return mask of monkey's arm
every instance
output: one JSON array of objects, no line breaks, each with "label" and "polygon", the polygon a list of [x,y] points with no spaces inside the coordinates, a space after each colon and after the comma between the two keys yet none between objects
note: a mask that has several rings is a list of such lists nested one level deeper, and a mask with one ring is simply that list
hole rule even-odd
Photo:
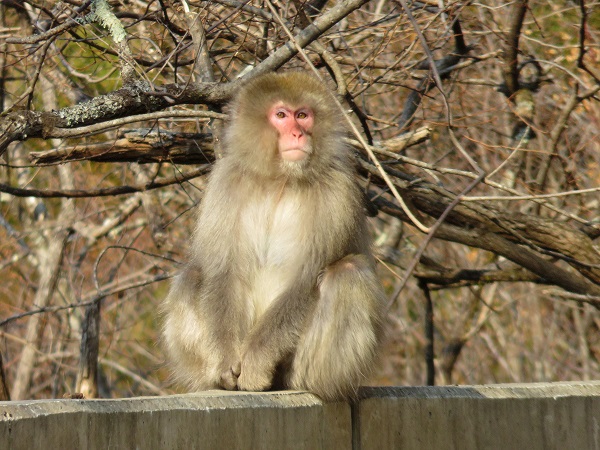
[{"label": "monkey's arm", "polygon": [[256,325],[244,343],[237,387],[243,390],[263,390],[270,388],[277,365],[288,355],[292,356],[291,372],[287,376],[287,387],[310,390],[325,398],[337,398],[351,394],[371,367],[381,335],[385,299],[369,257],[355,254],[347,256],[328,266],[311,286],[309,298],[298,294],[301,290],[291,290],[277,300]]},{"label": "monkey's arm", "polygon": [[238,388],[242,390],[262,391],[271,387],[276,368],[283,359],[292,354],[296,347],[304,327],[310,315],[314,310],[318,295],[316,291],[316,275],[313,281],[307,281],[296,283],[279,296],[260,318],[250,331],[242,343],[241,362],[234,371],[238,376]]}]

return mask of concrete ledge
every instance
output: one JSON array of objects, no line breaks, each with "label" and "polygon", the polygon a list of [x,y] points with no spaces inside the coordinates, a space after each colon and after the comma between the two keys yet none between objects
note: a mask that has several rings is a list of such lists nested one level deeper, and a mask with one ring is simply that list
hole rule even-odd
[{"label": "concrete ledge", "polygon": [[486,449],[565,450],[600,450],[600,381],[592,382],[490,385],[482,386],[400,388],[366,388],[362,390],[360,401],[354,414],[355,448],[366,449],[465,449],[482,450]]},{"label": "concrete ledge", "polygon": [[223,391],[212,391],[200,394],[109,400],[64,400],[0,402],[0,449],[59,450],[82,449],[206,449],[271,448],[275,449],[296,448],[314,449],[323,448],[349,448],[351,444],[350,407],[344,403],[323,404],[315,395],[297,392],[275,393],[231,393]]},{"label": "concrete ledge", "polygon": [[420,449],[600,449],[600,381],[594,382],[445,387],[362,388],[357,404],[323,403],[313,395],[299,392],[235,393],[220,391],[164,397],[152,397],[112,400],[63,400],[0,402],[0,449],[205,449]]}]

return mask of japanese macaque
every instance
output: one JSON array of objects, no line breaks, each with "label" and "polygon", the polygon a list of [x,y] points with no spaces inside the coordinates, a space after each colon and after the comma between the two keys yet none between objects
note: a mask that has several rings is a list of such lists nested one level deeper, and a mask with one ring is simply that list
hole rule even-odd
[{"label": "japanese macaque", "polygon": [[257,391],[276,389],[308,390],[327,400],[350,398],[372,368],[381,336],[385,299],[375,271],[366,222],[362,195],[355,178],[352,150],[344,143],[345,121],[328,89],[317,79],[303,72],[262,75],[243,86],[232,103],[230,121],[224,136],[224,157],[216,163],[207,185],[190,245],[189,260],[173,284],[164,305],[164,339],[175,379],[193,390],[218,389]]}]

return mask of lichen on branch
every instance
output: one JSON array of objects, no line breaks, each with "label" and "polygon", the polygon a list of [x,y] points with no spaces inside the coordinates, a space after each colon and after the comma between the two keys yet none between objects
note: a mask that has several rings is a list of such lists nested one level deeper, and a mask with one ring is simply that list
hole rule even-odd
[{"label": "lichen on branch", "polygon": [[112,11],[107,0],[94,0],[91,5],[91,11],[85,18],[85,23],[96,23],[103,27],[110,33],[111,37],[116,44],[120,44],[121,42],[125,41],[127,34],[122,24]]},{"label": "lichen on branch", "polygon": [[86,15],[81,24],[90,23],[96,23],[107,30],[116,45],[121,63],[121,76],[125,85],[129,84],[137,80],[134,61],[133,57],[126,41],[127,33],[123,25],[113,12],[107,0],[93,0],[91,4],[91,9],[90,13]]}]

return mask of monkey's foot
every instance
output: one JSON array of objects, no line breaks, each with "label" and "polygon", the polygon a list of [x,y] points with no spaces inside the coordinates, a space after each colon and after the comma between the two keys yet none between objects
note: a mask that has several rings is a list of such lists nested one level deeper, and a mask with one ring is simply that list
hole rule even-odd
[{"label": "monkey's foot", "polygon": [[246,359],[241,365],[241,372],[237,380],[237,385],[239,390],[250,391],[266,391],[272,386],[272,376],[269,371],[262,369],[258,369],[257,365],[250,365]]}]

